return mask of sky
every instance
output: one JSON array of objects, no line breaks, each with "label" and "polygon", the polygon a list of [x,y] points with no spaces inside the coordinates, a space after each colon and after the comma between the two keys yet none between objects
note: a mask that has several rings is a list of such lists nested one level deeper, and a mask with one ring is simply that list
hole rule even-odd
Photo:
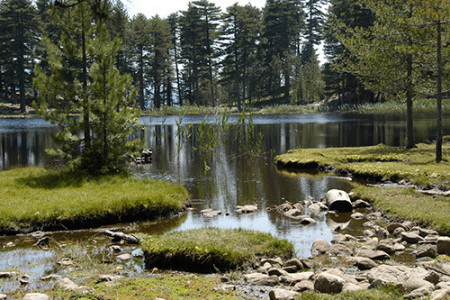
[{"label": "sky", "polygon": [[[131,17],[138,13],[142,13],[148,17],[151,17],[157,14],[161,17],[166,17],[170,14],[182,10],[186,10],[188,7],[188,3],[193,0],[123,0],[123,2],[128,8],[129,16]],[[241,5],[245,5],[249,3],[256,7],[261,8],[265,5],[266,0],[209,0],[217,6],[222,8],[223,10],[237,2]]]}]

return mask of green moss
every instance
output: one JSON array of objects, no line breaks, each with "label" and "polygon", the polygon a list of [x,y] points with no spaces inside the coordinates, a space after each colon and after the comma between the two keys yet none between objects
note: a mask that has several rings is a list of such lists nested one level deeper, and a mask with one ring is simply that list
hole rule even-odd
[{"label": "green moss", "polygon": [[38,168],[24,168],[0,172],[0,194],[2,198],[0,205],[0,232],[7,233],[15,233],[20,231],[37,229],[78,228],[126,220],[130,218],[152,218],[169,215],[181,210],[189,194],[183,187],[166,182],[161,182],[149,180],[141,180],[128,176],[111,176],[92,179],[82,178],[72,174],[61,171],[48,171]]},{"label": "green moss", "polygon": [[233,269],[240,268],[255,262],[261,257],[268,257],[279,256],[285,258],[293,257],[294,249],[293,245],[285,240],[280,240],[268,234],[239,229],[233,230],[223,230],[215,228],[205,228],[195,230],[175,232],[159,236],[143,236],[142,248],[145,254],[146,268],[154,267],[202,272],[206,272],[223,271]]},{"label": "green moss", "polygon": [[291,167],[299,169],[322,168],[333,166],[338,173],[345,173],[349,172],[356,178],[376,180],[378,181],[385,180],[396,182],[404,179],[420,185],[424,187],[434,185],[444,187],[450,187],[450,164],[445,158],[450,156],[450,145],[443,146],[443,153],[444,161],[438,164],[434,163],[435,147],[432,145],[418,144],[417,147],[409,150],[402,147],[393,147],[381,145],[366,147],[330,148],[320,149],[299,149],[291,150],[287,153],[275,157],[275,160],[278,165],[284,167]]},{"label": "green moss", "polygon": [[391,216],[414,221],[423,226],[429,226],[433,228],[443,235],[450,235],[450,201],[448,197],[440,196],[433,197],[417,192],[413,189],[403,188],[369,187],[360,185],[356,185],[353,190],[354,197],[366,199],[372,202],[378,208],[386,212]]}]

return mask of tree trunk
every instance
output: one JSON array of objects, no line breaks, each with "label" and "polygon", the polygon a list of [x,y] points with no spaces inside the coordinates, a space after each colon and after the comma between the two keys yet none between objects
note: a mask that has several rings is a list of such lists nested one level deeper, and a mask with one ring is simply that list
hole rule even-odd
[{"label": "tree trunk", "polygon": [[212,58],[211,60],[212,53],[210,40],[209,23],[209,19],[207,14],[205,19],[206,25],[206,35],[207,45],[208,61],[209,75],[210,87],[211,99],[211,103],[212,107],[215,107],[215,97],[214,84],[212,68]]},{"label": "tree trunk", "polygon": [[436,101],[437,103],[437,125],[436,148],[436,163],[441,162],[442,158],[442,68],[441,45],[441,23],[438,19],[437,28],[437,97]]},{"label": "tree trunk", "polygon": [[407,83],[406,98],[407,112],[406,110],[407,116],[407,126],[406,130],[407,140],[406,148],[409,149],[413,148],[415,145],[414,139],[413,124],[413,92],[412,69],[412,56],[409,54],[407,57]]},{"label": "tree trunk", "polygon": [[180,81],[179,74],[178,61],[177,48],[176,43],[176,39],[174,39],[174,54],[175,62],[176,78],[177,82],[178,98],[178,102],[181,107],[183,105],[183,101],[182,97]]},{"label": "tree trunk", "polygon": [[82,90],[83,104],[83,128],[84,134],[85,150],[89,150],[91,146],[90,126],[89,115],[89,102],[87,92],[87,60],[86,37],[86,30],[84,22],[85,22],[84,13],[83,9],[81,10],[82,18],[82,26],[81,30],[82,40],[82,84],[83,92]]},{"label": "tree trunk", "polygon": [[143,50],[141,46],[140,50],[139,61],[139,75],[138,73],[139,79],[139,96],[138,94],[139,100],[139,105],[142,110],[146,109],[145,108],[144,93],[144,74]]},{"label": "tree trunk", "polygon": [[24,35],[22,22],[22,18],[20,15],[19,18],[18,31],[17,52],[18,56],[17,65],[17,69],[19,85],[20,99],[20,109],[21,113],[26,113],[25,87],[24,54]]}]

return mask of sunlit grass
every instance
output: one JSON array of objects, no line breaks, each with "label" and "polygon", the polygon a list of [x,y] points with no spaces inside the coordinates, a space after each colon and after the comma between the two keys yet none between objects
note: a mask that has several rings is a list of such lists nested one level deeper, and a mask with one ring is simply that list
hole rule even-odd
[{"label": "sunlit grass", "polygon": [[57,228],[68,224],[77,227],[99,225],[103,222],[118,221],[133,218],[153,218],[167,215],[179,211],[183,206],[188,196],[187,191],[182,187],[171,183],[137,179],[130,176],[111,176],[92,179],[88,179],[60,171],[48,171],[38,168],[23,168],[0,172],[0,192],[2,200],[0,202],[0,231],[12,233],[26,229]]},{"label": "sunlit grass", "polygon": [[145,252],[146,264],[148,268],[154,267],[204,272],[212,272],[217,270],[224,271],[244,267],[256,262],[258,258],[279,256],[285,258],[289,258],[294,254],[294,249],[293,245],[285,240],[281,240],[268,234],[240,229],[230,230],[226,230],[214,228],[205,228],[201,229],[175,232],[159,236],[143,236],[142,248]]}]

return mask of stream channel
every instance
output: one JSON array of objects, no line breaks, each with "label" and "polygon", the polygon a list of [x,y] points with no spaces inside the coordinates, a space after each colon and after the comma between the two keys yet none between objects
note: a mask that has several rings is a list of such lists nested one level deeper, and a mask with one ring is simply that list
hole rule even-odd
[{"label": "stream channel", "polygon": [[[278,169],[273,163],[273,157],[294,148],[315,148],[375,145],[381,143],[394,146],[402,145],[405,141],[405,120],[403,115],[325,113],[320,114],[254,115],[251,130],[247,120],[246,127],[238,128],[238,116],[229,116],[225,133],[234,137],[240,129],[243,136],[262,135],[261,143],[255,146],[231,139],[220,139],[209,153],[200,151],[201,139],[195,129],[207,123],[211,124],[219,120],[221,116],[210,116],[206,118],[199,116],[141,117],[144,129],[141,135],[145,138],[145,146],[153,150],[153,164],[132,166],[136,176],[170,181],[181,184],[189,190],[193,209],[176,217],[162,220],[109,225],[104,227],[126,232],[144,232],[150,234],[161,234],[175,230],[184,230],[203,227],[242,228],[270,233],[293,242],[298,257],[309,257],[312,243],[319,238],[330,241],[334,233],[333,228],[339,224],[345,233],[360,235],[365,228],[364,224],[367,220],[352,220],[349,214],[323,214],[315,217],[317,223],[303,227],[299,222],[266,209],[287,201],[294,203],[310,198],[319,199],[330,189],[350,190],[349,179],[335,176],[311,173],[299,173]],[[51,135],[57,130],[39,118],[6,118],[0,120],[0,171],[20,166],[50,167],[56,163],[45,155],[45,148],[53,146]],[[31,235],[0,236],[0,270],[13,270],[30,275],[31,284],[26,289],[43,288],[45,284],[33,279],[52,273],[65,273],[55,262],[55,252],[51,250],[41,250],[33,245],[38,237]],[[94,255],[102,255],[112,243],[110,239],[99,232],[95,229],[46,233],[54,242],[72,247],[80,244]],[[429,142],[433,140],[436,131],[434,114],[416,114],[414,123],[416,142]],[[136,276],[146,271],[141,259],[135,259],[126,263],[125,267]],[[258,204],[258,213],[247,215],[235,214],[236,205]],[[203,217],[199,210],[210,208],[223,211],[222,215],[215,217]],[[19,288],[19,283],[10,283],[1,287],[0,292],[7,293]],[[443,115],[444,136],[450,134],[450,115]]]}]

